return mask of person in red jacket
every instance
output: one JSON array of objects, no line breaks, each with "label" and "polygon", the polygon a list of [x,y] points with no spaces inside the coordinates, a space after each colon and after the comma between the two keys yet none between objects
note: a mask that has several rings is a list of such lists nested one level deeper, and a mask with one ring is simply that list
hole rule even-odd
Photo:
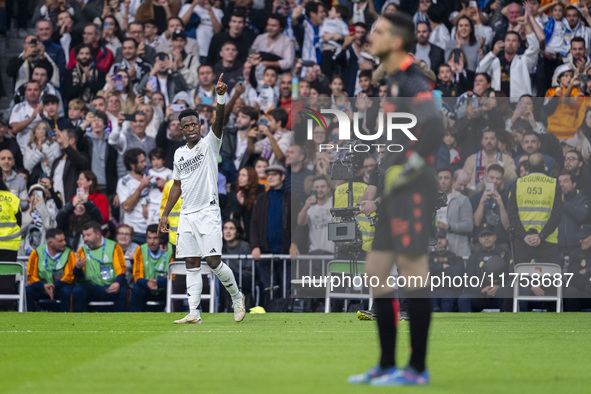
[{"label": "person in red jacket", "polygon": [[[114,62],[114,58],[113,54],[101,41],[101,28],[94,24],[89,24],[83,28],[83,44],[91,45],[92,51],[92,57],[95,59],[94,64],[97,69],[107,73]],[[77,64],[76,53],[76,48],[72,48],[70,52],[68,66],[67,64],[67,69],[71,69]]]},{"label": "person in red jacket", "polygon": [[77,182],[78,187],[77,194],[80,189],[84,192],[81,194],[88,194],[88,199],[94,203],[101,212],[103,219],[102,224],[108,223],[109,215],[109,209],[107,197],[102,193],[100,191],[96,175],[90,170],[80,172]]}]

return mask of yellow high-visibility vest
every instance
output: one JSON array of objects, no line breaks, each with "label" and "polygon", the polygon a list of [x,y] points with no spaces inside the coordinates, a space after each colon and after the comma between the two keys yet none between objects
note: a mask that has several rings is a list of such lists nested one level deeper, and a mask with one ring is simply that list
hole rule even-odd
[{"label": "yellow high-visibility vest", "polygon": [[15,195],[8,191],[0,191],[0,249],[11,250],[18,250],[21,242],[20,227],[17,223],[16,216],[19,211],[20,199]]},{"label": "yellow high-visibility vest", "polygon": [[[518,179],[516,186],[516,196],[519,218],[526,231],[534,228],[539,234],[551,216],[556,189],[556,179],[540,173],[535,173]],[[557,244],[557,228],[546,239],[547,242]]]},{"label": "yellow high-visibility vest", "polygon": [[[371,225],[368,217],[364,214],[359,214],[355,218],[362,234],[362,249],[365,251],[371,251],[371,248],[374,236],[375,228]],[[334,208],[344,208],[348,206],[348,182],[337,186],[334,193]],[[353,201],[357,202],[359,198],[363,195],[368,186],[367,184],[360,182],[352,182],[353,192]],[[371,216],[371,217],[375,217],[375,211]]]},{"label": "yellow high-visibility vest", "polygon": [[[180,213],[182,204],[182,197],[180,197],[169,214],[169,242],[176,246],[177,233],[178,229],[178,225],[180,217]],[[174,181],[175,180],[169,180],[165,185],[163,189],[162,202],[161,200],[160,217],[161,217],[165,207],[168,200],[170,190]]]}]

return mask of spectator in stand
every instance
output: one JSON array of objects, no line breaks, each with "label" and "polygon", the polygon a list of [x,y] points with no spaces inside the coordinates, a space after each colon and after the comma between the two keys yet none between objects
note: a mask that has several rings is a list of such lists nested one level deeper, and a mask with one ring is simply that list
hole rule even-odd
[{"label": "spectator in stand", "polygon": [[55,217],[57,212],[51,212],[46,203],[46,197],[43,186],[39,184],[33,184],[29,190],[29,205],[28,210],[24,211],[22,217],[21,231],[22,239],[21,246],[19,250],[19,255],[28,255],[42,244],[47,230],[55,227]]},{"label": "spectator in stand", "polygon": [[220,153],[223,159],[231,160],[237,170],[253,163],[251,163],[253,157],[248,149],[248,141],[250,132],[255,128],[259,117],[259,113],[255,108],[247,106],[242,106],[238,112],[236,119],[236,127],[231,127],[226,125],[224,128],[222,147]]},{"label": "spectator in stand", "polygon": [[569,97],[578,97],[580,92],[578,88],[580,82],[578,78],[574,78],[574,72],[567,63],[555,68],[552,84],[553,87],[546,92],[543,112],[547,116],[548,126],[548,133],[552,134],[561,140],[567,140],[574,137],[582,121],[580,114],[583,100],[563,100]]},{"label": "spectator in stand", "polygon": [[156,85],[149,84],[149,79],[143,79],[136,87],[137,91],[147,88],[155,92],[160,92],[164,94],[166,105],[168,105],[173,102],[173,99],[178,92],[189,90],[185,80],[181,74],[173,71],[173,62],[167,54],[163,53],[158,53],[154,67],[150,73],[150,77],[157,77]]},{"label": "spectator in stand", "polygon": [[82,227],[84,245],[77,251],[77,259],[74,270],[74,276],[79,281],[83,281],[72,290],[72,300],[73,312],[82,312],[86,310],[89,301],[114,301],[114,312],[121,312],[126,309],[127,289],[125,282],[125,262],[123,252],[120,246],[113,241],[102,236],[100,224],[91,220]]},{"label": "spectator in stand", "polygon": [[492,86],[494,90],[503,91],[507,97],[520,97],[525,94],[532,94],[530,74],[536,65],[540,48],[539,42],[532,28],[532,23],[536,23],[530,15],[526,15],[525,25],[528,46],[524,53],[520,55],[518,54],[519,44],[521,40],[519,33],[512,31],[508,31],[505,36],[503,41],[497,41],[494,45],[493,50],[487,54],[480,62],[476,71],[477,73],[486,72],[492,77]]},{"label": "spectator in stand", "polygon": [[504,168],[497,164],[492,164],[485,170],[484,187],[481,191],[474,194],[470,200],[473,211],[474,226],[476,230],[486,224],[495,232],[497,244],[504,244],[509,241],[509,233],[510,223],[506,207],[507,205],[507,194],[503,192],[504,188],[503,180]]},{"label": "spectator in stand", "polygon": [[577,184],[577,188],[586,196],[591,199],[591,174],[587,165],[584,161],[582,154],[576,150],[571,150],[565,154],[564,163],[564,169],[572,173],[573,175],[573,181]]},{"label": "spectator in stand", "polygon": [[[156,50],[158,52],[167,53],[171,53],[172,49],[172,36],[175,31],[184,30],[184,25],[181,19],[177,17],[173,16],[168,19],[167,24],[167,29],[163,32],[159,38],[158,43]],[[200,46],[198,43],[198,41],[192,38],[187,38],[187,44],[185,50],[189,53],[199,58],[200,54]],[[204,63],[201,60],[200,58],[200,63]]]},{"label": "spectator in stand", "polygon": [[172,170],[164,166],[164,152],[162,148],[158,147],[151,150],[148,155],[151,163],[151,167],[148,172],[150,179],[149,203],[148,210],[148,224],[158,224],[160,216],[160,207],[163,193],[163,189],[166,183],[172,179]]},{"label": "spectator in stand", "polygon": [[445,58],[449,58],[450,55],[453,49],[457,48],[462,50],[466,56],[467,62],[467,69],[475,72],[480,60],[479,53],[481,49],[481,44],[477,41],[474,29],[474,24],[470,17],[464,15],[457,19],[455,37],[447,42],[447,46],[445,48]]},{"label": "spectator in stand", "polygon": [[[63,108],[62,97],[59,90],[52,84],[47,82],[51,79],[53,70],[48,62],[42,61],[35,64],[32,74],[31,79],[39,82],[40,86],[40,98],[43,98],[47,93],[58,97],[60,104],[60,116],[63,116]],[[26,82],[16,89],[13,100],[15,104],[22,103],[25,99]]]},{"label": "spectator in stand", "polygon": [[431,34],[428,22],[424,22],[418,22],[416,25],[416,45],[409,51],[415,55],[416,59],[423,61],[428,65],[433,72],[437,73],[439,66],[445,62],[445,54],[442,48],[428,42]]},{"label": "spectator in stand", "polygon": [[180,123],[178,120],[178,114],[170,112],[167,112],[167,121],[161,123],[155,141],[157,146],[164,149],[165,155],[164,164],[166,168],[172,168],[174,157],[174,151],[185,144],[184,138],[180,128]]},{"label": "spectator in stand", "polygon": [[[226,218],[232,218],[242,225],[243,228],[250,228],[252,211],[255,203],[259,196],[265,192],[265,187],[258,182],[258,177],[254,168],[247,166],[239,170],[237,180],[231,187],[224,211]],[[247,241],[250,234],[247,234]]]},{"label": "spectator in stand", "polygon": [[56,26],[56,30],[53,35],[52,40],[61,45],[64,55],[66,64],[68,63],[71,46],[75,46],[82,42],[81,32],[73,29],[74,25],[74,20],[72,15],[66,11],[62,11],[58,14],[58,18]]},{"label": "spectator in stand", "polygon": [[328,226],[333,220],[329,210],[334,206],[333,192],[327,179],[323,176],[317,176],[313,178],[312,190],[315,191],[315,195],[308,197],[298,214],[297,219],[298,226],[305,226],[308,228],[309,254],[313,255],[324,254],[334,254],[334,243],[329,241]]},{"label": "spectator in stand", "polygon": [[287,189],[292,191],[301,201],[305,201],[307,197],[304,186],[306,178],[313,176],[314,172],[305,166],[306,157],[304,149],[300,145],[294,144],[289,147],[286,156],[287,174],[289,178],[289,182],[286,176],[286,185],[290,185]]},{"label": "spectator in stand", "polygon": [[21,152],[24,152],[30,140],[31,131],[34,125],[41,120],[43,106],[39,99],[40,97],[40,85],[38,81],[32,80],[27,83],[25,93],[25,100],[13,108],[10,117],[9,123],[12,129],[12,135],[15,136]]},{"label": "spectator in stand", "polygon": [[188,89],[193,89],[197,86],[198,78],[197,68],[199,65],[199,60],[196,56],[186,52],[187,38],[185,32],[182,30],[176,30],[172,36],[172,45],[173,49],[171,54],[173,58],[174,67],[185,80],[187,84]]},{"label": "spectator in stand", "polygon": [[[120,61],[116,61],[111,67],[109,71],[110,74],[116,74],[121,70],[127,71],[129,77],[128,77],[134,87],[140,83],[144,78],[148,78],[152,67],[147,61],[138,56],[138,44],[135,39],[129,37],[122,40],[122,58]],[[116,88],[116,90],[120,91],[123,89]],[[124,87],[127,84],[123,84]]]},{"label": "spectator in stand", "polygon": [[470,256],[470,244],[469,237],[473,230],[472,207],[468,198],[459,192],[454,190],[452,186],[452,171],[448,169],[440,169],[437,174],[440,191],[446,193],[447,197],[447,206],[439,209],[437,212],[437,227],[446,231],[449,251],[459,256]]},{"label": "spectator in stand", "polygon": [[[336,56],[335,61],[339,66],[340,70],[345,86],[345,90],[351,98],[357,89],[357,76],[359,71],[371,68],[370,62],[366,59],[360,56],[367,32],[367,30],[364,24],[358,23],[353,26],[355,34],[346,36],[341,47],[342,51]],[[301,87],[299,92],[301,97],[307,97],[302,94]]]},{"label": "spectator in stand", "polygon": [[[83,43],[91,46],[91,57],[94,65],[97,69],[107,73],[114,62],[114,57],[112,52],[101,41],[101,28],[95,24],[90,24],[84,27],[83,38]],[[74,54],[76,53],[76,48],[73,48],[70,53],[68,67],[67,65],[68,70],[72,68],[77,64],[77,60]]]},{"label": "spectator in stand", "polygon": [[[251,251],[250,245],[244,240],[245,236],[244,232],[238,221],[234,219],[228,219],[224,222],[223,229],[223,247],[222,251],[223,255],[249,255]],[[252,293],[252,267],[250,262],[243,262],[241,272],[239,262],[233,259],[227,263],[234,273],[241,291],[248,298]],[[225,292],[220,292],[220,305],[227,311],[231,301],[226,299]]]},{"label": "spectator in stand", "polygon": [[37,36],[45,48],[45,53],[50,56],[58,68],[61,76],[63,76],[66,69],[66,63],[64,54],[63,49],[60,45],[52,41],[52,36],[54,33],[53,23],[48,20],[39,20],[36,24],[36,28]]},{"label": "spectator in stand", "polygon": [[106,224],[109,218],[109,207],[107,197],[102,193],[100,191],[97,181],[97,176],[91,171],[87,170],[81,172],[77,180],[77,194],[79,193],[88,194],[87,198],[95,204],[101,213],[102,217],[102,221],[99,223]]},{"label": "spectator in stand", "polygon": [[32,73],[35,66],[39,64],[49,64],[49,68],[53,70],[50,82],[58,89],[60,86],[60,76],[59,69],[48,54],[45,51],[44,45],[40,42],[36,36],[32,35],[26,37],[23,47],[23,52],[18,56],[11,58],[8,63],[6,70],[7,75],[13,79],[14,83],[13,87],[18,87],[27,82],[31,79]]},{"label": "spectator in stand", "polygon": [[565,171],[558,176],[558,182],[562,191],[563,207],[562,219],[558,227],[558,245],[561,255],[566,256],[574,255],[579,247],[577,234],[583,224],[587,222],[591,208],[591,200],[577,189],[577,184],[574,182],[572,173]]},{"label": "spectator in stand", "polygon": [[[576,70],[579,75],[585,75],[590,68],[591,70],[591,59],[590,61],[587,55],[586,42],[582,37],[573,37],[570,43],[571,47],[569,55],[563,59],[564,63],[568,65],[572,70]],[[585,29],[589,29],[589,27],[585,27]]]},{"label": "spectator in stand", "polygon": [[21,151],[17,143],[14,138],[10,138],[5,135],[8,133],[8,125],[4,121],[0,120],[0,151],[7,150],[11,152],[16,164],[16,167],[19,168],[23,167],[23,159]]},{"label": "spectator in stand", "polygon": [[130,128],[131,132],[125,132],[125,130],[111,132],[108,138],[109,144],[117,149],[119,157],[117,165],[118,171],[118,176],[121,178],[125,176],[126,172],[130,170],[124,163],[123,157],[125,153],[132,149],[137,148],[141,150],[146,158],[150,151],[156,147],[156,143],[155,139],[146,135],[147,117],[145,113],[137,111],[134,114],[134,121],[130,122]]},{"label": "spectator in stand", "polygon": [[[236,45],[238,52],[238,58],[242,63],[246,62],[249,52],[249,48],[259,51],[253,43],[255,37],[258,39],[251,30],[245,29],[246,19],[244,12],[241,10],[235,10],[230,17],[228,27],[228,31],[221,31],[212,37],[208,52],[206,64],[215,65],[220,58],[219,53],[223,44],[227,42],[232,42]],[[268,45],[265,49],[265,53],[272,45]],[[294,45],[290,40],[289,45]],[[284,46],[279,48],[284,51]],[[290,63],[288,68],[292,68]]]},{"label": "spectator in stand", "polygon": [[78,136],[75,130],[70,128],[62,131],[56,131],[56,142],[59,146],[61,151],[61,156],[56,159],[51,167],[51,178],[54,182],[54,190],[59,193],[64,202],[69,201],[76,195],[77,183],[77,177],[80,172],[89,169],[89,161],[86,155],[77,150],[77,144]]},{"label": "spectator in stand", "polygon": [[31,252],[28,262],[26,294],[27,306],[27,311],[32,312],[38,310],[36,302],[42,299],[60,300],[60,312],[69,312],[71,307],[71,294],[73,287],[74,276],[73,271],[76,260],[74,252],[66,246],[66,241],[64,232],[58,228],[48,229],[45,236],[46,242]]},{"label": "spectator in stand", "polygon": [[97,109],[94,116],[90,111],[84,124],[91,126],[91,132],[87,132],[84,137],[88,146],[88,153],[91,171],[97,176],[97,183],[101,189],[106,192],[105,194],[110,195],[115,193],[117,181],[117,153],[116,149],[108,144],[108,135],[105,134],[105,130],[109,123],[107,116],[103,111]]},{"label": "spectator in stand", "polygon": [[256,50],[262,59],[262,63],[264,67],[272,67],[286,71],[291,69],[295,60],[295,52],[294,41],[284,33],[286,26],[286,21],[284,17],[275,13],[269,17],[267,21],[266,32],[257,36],[252,45],[252,49]]},{"label": "spectator in stand", "polygon": [[47,134],[50,129],[49,125],[44,122],[40,122],[33,126],[29,142],[24,151],[24,166],[31,173],[31,183],[36,183],[40,173],[50,173],[51,167],[53,163],[60,155],[60,148],[53,138],[48,138]]},{"label": "spectator in stand", "polygon": [[301,56],[304,61],[311,61],[319,65],[321,64],[322,56],[322,51],[317,45],[318,33],[316,33],[323,22],[326,15],[325,7],[323,4],[314,2],[308,2],[305,6],[305,13],[306,17],[304,21],[296,26],[294,26],[294,31],[300,46],[302,49],[302,54]]},{"label": "spectator in stand", "polygon": [[166,29],[166,25],[165,21],[172,17],[176,17],[179,12],[179,3],[177,2],[165,0],[148,0],[139,6],[135,15],[135,20],[140,22],[153,21],[157,27],[160,34]]},{"label": "spectator in stand", "polygon": [[72,56],[76,55],[76,64],[65,72],[63,91],[66,101],[73,100],[77,98],[86,103],[91,102],[97,93],[101,90],[105,83],[106,72],[98,69],[92,59],[92,47],[87,44],[83,44],[74,48]]},{"label": "spectator in stand", "polygon": [[[285,130],[288,116],[286,111],[281,108],[277,108],[268,112],[267,125],[258,124],[258,130],[253,129],[249,132],[247,149],[250,154],[260,154],[261,157],[268,160],[269,165],[276,165],[284,163],[286,151],[293,142],[293,132]],[[255,142],[254,135],[259,136],[262,134],[265,138]]]},{"label": "spectator in stand", "polygon": [[[136,55],[144,61],[153,66],[156,56],[156,52],[155,48],[149,45],[146,45],[146,40],[144,34],[145,30],[144,25],[142,22],[135,21],[130,23],[127,32],[127,37],[134,39],[137,44]],[[122,48],[119,48],[115,55],[115,62],[121,62],[123,58],[123,53]]]},{"label": "spectator in stand", "polygon": [[117,188],[117,194],[122,208],[125,212],[121,223],[131,225],[134,229],[134,237],[133,241],[139,244],[145,243],[148,213],[147,202],[149,191],[150,177],[145,175],[146,163],[146,154],[139,148],[134,148],[126,151],[124,155],[124,164],[129,173],[118,181]]},{"label": "spectator in stand", "polygon": [[74,197],[72,201],[66,203],[58,213],[56,220],[58,226],[65,234],[68,247],[75,250],[83,244],[82,233],[82,228],[90,221],[96,221],[100,223],[102,220],[102,215],[100,211],[92,201],[88,200],[88,194],[85,193]]},{"label": "spectator in stand", "polygon": [[513,114],[510,118],[506,120],[506,131],[511,131],[513,126],[517,120],[521,119],[527,121],[535,132],[539,134],[543,134],[547,133],[545,124],[537,119],[538,113],[532,96],[528,95],[524,95],[520,97]]},{"label": "spectator in stand", "polygon": [[114,54],[116,53],[119,48],[121,48],[124,37],[123,33],[116,18],[110,15],[103,18],[102,31],[103,39],[107,48]]},{"label": "spectator in stand", "polygon": [[188,24],[193,14],[196,14],[200,20],[196,33],[199,45],[199,54],[201,63],[206,63],[210,44],[214,35],[214,34],[222,32],[222,19],[224,16],[224,12],[220,9],[213,7],[214,3],[212,0],[193,0],[192,3],[183,5],[183,6],[178,14],[185,26]]},{"label": "spectator in stand", "polygon": [[497,143],[496,131],[492,130],[486,130],[482,133],[481,148],[477,153],[471,155],[467,158],[463,168],[470,176],[470,180],[469,187],[475,190],[479,185],[484,176],[485,171],[489,165],[495,163],[501,165],[504,169],[504,176],[503,181],[507,182],[516,177],[515,168],[515,164],[511,157],[502,153],[498,150]]},{"label": "spectator in stand", "polygon": [[520,160],[523,155],[527,155],[529,156],[535,153],[539,153],[543,155],[545,166],[545,174],[550,175],[558,171],[557,170],[554,158],[541,152],[540,153],[541,142],[538,134],[532,130],[528,130],[522,134],[522,138],[521,147],[524,153],[514,157],[514,161],[516,165],[520,162]]},{"label": "spectator in stand", "polygon": [[[444,275],[452,278],[463,275],[464,270],[464,262],[461,256],[458,256],[454,253],[448,250],[448,241],[446,237],[447,233],[442,229],[438,229],[436,234],[437,244],[433,247],[433,251],[429,253],[429,272],[434,276]],[[455,308],[460,290],[451,286],[444,286],[441,288],[435,289],[432,296],[431,301],[433,309],[442,312],[453,312]]]},{"label": "spectator in stand", "polygon": [[219,53],[221,59],[215,64],[213,69],[216,76],[223,75],[222,81],[229,85],[228,86],[230,92],[234,87],[243,73],[243,64],[237,57],[237,46],[232,42],[227,42],[223,44]]},{"label": "spectator in stand", "polygon": [[[125,224],[121,224],[117,229],[115,236],[115,240],[121,247],[124,253],[125,259],[128,260],[133,261],[136,251],[139,246],[138,244],[132,241],[134,235],[134,231],[132,227]],[[128,267],[130,271],[132,267],[131,263]]]}]

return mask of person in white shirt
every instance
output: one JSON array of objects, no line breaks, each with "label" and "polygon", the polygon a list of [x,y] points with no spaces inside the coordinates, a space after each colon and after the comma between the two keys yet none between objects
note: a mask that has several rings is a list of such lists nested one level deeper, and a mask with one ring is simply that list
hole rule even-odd
[{"label": "person in white shirt", "polygon": [[138,244],[142,244],[146,242],[146,238],[147,218],[148,214],[147,207],[147,200],[149,192],[150,177],[145,175],[146,165],[146,156],[142,150],[138,148],[133,148],[125,152],[124,157],[124,162],[129,174],[120,179],[117,184],[117,195],[123,209],[121,223],[127,224],[134,228],[134,236],[133,241]]},{"label": "person in white shirt", "polygon": [[334,243],[328,240],[328,224],[333,221],[329,210],[333,207],[333,200],[332,191],[327,179],[323,176],[316,176],[313,181],[313,191],[316,194],[307,198],[303,207],[299,213],[297,219],[299,226],[308,226],[309,244],[310,254],[314,255],[334,252]]},{"label": "person in white shirt", "polygon": [[[249,132],[247,149],[250,154],[256,153],[269,162],[269,165],[282,165],[286,153],[293,141],[293,132],[286,130],[288,115],[286,110],[282,108],[277,108],[268,112],[267,124],[259,124],[258,129],[254,128]],[[256,142],[253,141],[261,134],[266,137]]]},{"label": "person in white shirt", "polygon": [[164,159],[165,153],[163,149],[158,147],[151,150],[148,155],[152,166],[147,173],[150,177],[150,190],[148,198],[148,225],[153,224],[158,224],[160,216],[160,208],[162,199],[163,189],[166,183],[172,179],[172,170],[164,166]]},{"label": "person in white shirt", "polygon": [[216,88],[217,97],[216,116],[211,132],[201,137],[203,125],[199,124],[199,115],[195,110],[187,109],[180,113],[179,118],[181,129],[187,141],[186,145],[177,149],[174,160],[173,182],[166,205],[162,213],[159,228],[160,232],[168,232],[168,216],[182,194],[182,204],[178,226],[176,258],[185,258],[187,273],[186,280],[190,313],[182,319],[174,321],[175,324],[202,323],[199,310],[202,289],[201,260],[204,259],[229,293],[233,302],[235,322],[243,321],[245,314],[244,296],[239,290],[233,272],[221,259],[221,254],[223,245],[221,215],[218,200],[218,159],[222,140],[223,120],[225,116],[225,104],[228,87],[222,80],[223,73],[219,78]]},{"label": "person in white shirt", "polygon": [[32,128],[35,123],[41,120],[41,114],[44,106],[39,102],[40,94],[40,85],[38,81],[32,80],[27,83],[25,91],[25,100],[14,107],[10,116],[9,124],[10,124],[13,133],[16,134],[16,140],[22,152],[24,152],[29,141]]},{"label": "person in white shirt", "polygon": [[222,10],[213,7],[213,0],[193,0],[192,4],[184,4],[178,15],[186,26],[194,12],[196,14],[200,17],[200,22],[197,28],[196,35],[199,46],[200,63],[205,63],[208,53],[211,40],[214,34],[222,31],[221,21],[224,15]]}]

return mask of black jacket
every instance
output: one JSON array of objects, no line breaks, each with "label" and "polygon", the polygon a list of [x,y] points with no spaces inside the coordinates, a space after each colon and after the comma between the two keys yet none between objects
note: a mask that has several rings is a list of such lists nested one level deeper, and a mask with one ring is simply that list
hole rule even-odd
[{"label": "black jacket", "polygon": [[288,254],[291,243],[291,214],[292,210],[291,203],[291,191],[284,191],[283,202],[283,214],[282,229],[267,229],[267,222],[269,202],[268,193],[261,194],[255,203],[252,212],[250,227],[250,244],[252,249],[259,248],[262,253],[269,253],[269,247],[267,241],[267,231],[282,231],[282,239],[281,254]]},{"label": "black jacket", "polygon": [[[430,53],[429,51],[430,66],[431,70],[437,75],[439,65],[445,63],[445,53],[443,49],[435,45],[430,44]],[[411,53],[416,54],[416,44],[414,44],[410,51]]]},{"label": "black jacket", "polygon": [[173,169],[174,155],[177,149],[182,146],[186,144],[186,140],[180,141],[174,141],[170,140],[167,136],[167,131],[169,123],[168,121],[165,121],[160,124],[155,140],[156,142],[156,146],[162,148],[165,152],[164,165],[168,168]]},{"label": "black jacket", "polygon": [[566,252],[579,248],[579,241],[577,234],[582,224],[586,222],[590,212],[591,204],[589,198],[578,190],[576,190],[572,193],[564,197],[562,218],[558,228],[558,245],[561,250]]},{"label": "black jacket", "polygon": [[[107,143],[107,150],[108,148],[107,157],[106,167],[107,189],[107,195],[112,195],[116,193],[117,181],[118,181],[117,170],[117,166],[118,154],[115,148],[111,145]],[[85,139],[88,145],[88,155],[89,167],[92,167],[93,142],[90,137],[85,136]]]},{"label": "black jacket", "polygon": [[[86,155],[70,147],[69,147],[64,150],[62,156],[67,153],[67,157],[64,166],[63,174],[64,196],[61,196],[65,202],[69,201],[75,196],[77,187],[77,180],[80,172],[86,170],[90,169],[89,161]],[[53,162],[51,170],[51,178],[54,178],[56,168],[61,160],[61,157]]]}]

